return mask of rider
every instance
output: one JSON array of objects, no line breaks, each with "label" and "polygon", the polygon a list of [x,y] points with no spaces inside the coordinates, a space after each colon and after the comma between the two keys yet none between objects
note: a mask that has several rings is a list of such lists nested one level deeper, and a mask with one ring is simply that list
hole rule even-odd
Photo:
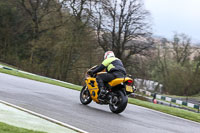
[{"label": "rider", "polygon": [[114,51],[108,51],[106,52],[105,52],[104,56],[104,60],[100,66],[99,66],[95,69],[88,72],[88,74],[92,75],[102,71],[102,70],[106,69],[106,71],[107,73],[98,74],[96,78],[100,92],[99,96],[101,97],[105,95],[106,91],[104,84],[105,82],[109,82],[116,78],[124,78],[125,74],[126,76],[126,71],[121,60],[115,57],[114,53],[112,52]]}]

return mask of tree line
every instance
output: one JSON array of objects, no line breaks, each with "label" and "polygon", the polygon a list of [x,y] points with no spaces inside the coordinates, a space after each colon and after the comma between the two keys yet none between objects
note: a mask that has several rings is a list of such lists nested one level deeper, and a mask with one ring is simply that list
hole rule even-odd
[{"label": "tree line", "polygon": [[[181,95],[191,95],[200,92],[199,84],[200,84],[199,78],[200,72],[199,68],[200,62],[200,58],[198,49],[194,49],[188,36],[180,34],[175,34],[173,42],[163,38],[158,41],[152,37],[150,21],[149,20],[150,13],[145,9],[141,0],[54,0],[1,0],[0,3],[0,61],[16,66],[21,69],[42,75],[77,84],[83,84],[85,71],[93,65],[100,64],[103,59],[103,53],[111,49],[123,62],[128,72],[136,78],[149,79],[157,81],[164,86],[163,91],[167,93]],[[196,54],[193,54],[195,50]]]}]

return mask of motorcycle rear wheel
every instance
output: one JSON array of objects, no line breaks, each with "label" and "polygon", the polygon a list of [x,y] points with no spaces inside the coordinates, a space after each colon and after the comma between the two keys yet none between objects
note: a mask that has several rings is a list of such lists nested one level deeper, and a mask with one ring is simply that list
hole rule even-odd
[{"label": "motorcycle rear wheel", "polygon": [[[112,105],[110,102],[109,107],[112,112],[117,114],[123,112],[124,111],[126,107],[128,102],[128,98],[127,95],[126,95],[120,90],[115,93],[118,95],[114,96],[113,95],[112,103],[113,101]],[[114,101],[117,100],[116,102]]]},{"label": "motorcycle rear wheel", "polygon": [[87,86],[84,86],[81,91],[80,94],[80,99],[81,103],[85,105],[89,104],[92,100],[91,95],[90,97],[89,89],[88,91]]}]

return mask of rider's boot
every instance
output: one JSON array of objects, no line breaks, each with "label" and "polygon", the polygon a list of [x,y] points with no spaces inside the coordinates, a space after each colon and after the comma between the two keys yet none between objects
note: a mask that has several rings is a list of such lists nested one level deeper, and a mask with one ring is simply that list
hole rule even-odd
[{"label": "rider's boot", "polygon": [[100,90],[99,97],[101,98],[105,98],[106,92],[107,92],[105,88],[106,87],[101,87]]},{"label": "rider's boot", "polygon": [[99,98],[102,99],[100,98],[105,98],[105,96],[107,92],[106,88],[104,87],[104,83],[102,79],[97,79],[98,86],[99,90]]}]

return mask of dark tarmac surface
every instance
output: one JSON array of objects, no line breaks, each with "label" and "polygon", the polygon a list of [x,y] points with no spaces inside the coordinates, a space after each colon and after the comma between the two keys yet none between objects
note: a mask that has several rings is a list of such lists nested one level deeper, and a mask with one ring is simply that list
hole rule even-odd
[{"label": "dark tarmac surface", "polygon": [[112,113],[107,105],[98,105],[93,102],[87,106],[81,104],[79,100],[79,91],[68,89],[61,87],[39,82],[9,75],[0,73],[0,99],[5,101],[41,114],[52,118],[76,127],[91,133],[200,133],[200,124],[175,117],[161,113],[141,107],[129,104],[128,105],[125,111],[118,115]]}]

